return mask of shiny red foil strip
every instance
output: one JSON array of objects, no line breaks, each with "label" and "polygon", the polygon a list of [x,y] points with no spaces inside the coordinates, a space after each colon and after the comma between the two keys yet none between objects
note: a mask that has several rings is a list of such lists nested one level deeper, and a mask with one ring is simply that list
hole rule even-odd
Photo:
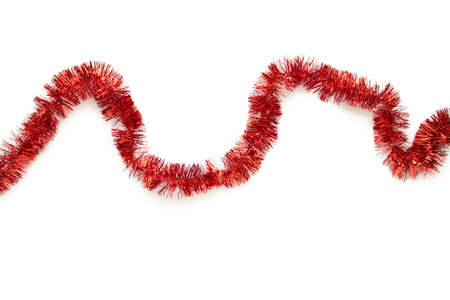
[{"label": "shiny red foil strip", "polygon": [[404,130],[408,127],[408,115],[400,105],[399,94],[389,85],[382,88],[350,72],[337,70],[327,65],[299,57],[292,59],[285,59],[269,65],[268,70],[261,75],[249,97],[249,115],[247,127],[235,146],[222,157],[223,167],[216,166],[210,161],[200,164],[169,163],[149,153],[143,142],[145,130],[141,115],[133,102],[129,91],[123,84],[122,77],[107,64],[95,62],[87,63],[65,70],[54,76],[51,84],[45,86],[47,98],[35,98],[36,109],[21,126],[18,134],[14,136],[11,143],[5,142],[0,157],[0,192],[5,192],[22,177],[27,167],[56,133],[59,122],[79,103],[90,97],[95,99],[105,119],[117,121],[112,131],[115,144],[131,174],[142,182],[145,188],[170,196],[175,195],[190,196],[220,186],[230,187],[246,182],[259,168],[267,151],[271,148],[277,138],[278,119],[281,115],[280,97],[286,93],[300,87],[317,94],[322,101],[332,100],[337,103],[345,103],[372,112],[376,146],[387,155],[385,161],[394,176],[401,178],[412,177],[434,171],[444,162],[446,154],[444,147],[450,143],[450,118],[448,109],[441,109],[422,123],[410,146]]}]

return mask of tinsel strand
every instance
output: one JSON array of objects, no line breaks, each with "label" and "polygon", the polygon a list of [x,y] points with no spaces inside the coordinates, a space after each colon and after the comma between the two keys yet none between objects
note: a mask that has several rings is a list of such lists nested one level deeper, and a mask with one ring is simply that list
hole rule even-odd
[{"label": "tinsel strand", "polygon": [[175,194],[189,196],[220,186],[231,187],[246,182],[260,167],[266,153],[276,141],[278,121],[281,115],[280,97],[300,87],[317,94],[321,101],[332,100],[337,103],[344,103],[372,112],[375,145],[386,155],[385,163],[397,178],[406,178],[437,171],[446,156],[445,147],[450,143],[450,117],[448,109],[441,109],[422,123],[412,143],[408,144],[405,131],[408,127],[408,115],[400,105],[399,94],[389,84],[383,88],[355,74],[299,57],[270,64],[266,72],[262,73],[249,98],[249,116],[246,129],[234,147],[222,157],[223,167],[216,166],[210,161],[199,164],[170,163],[149,153],[143,142],[145,130],[141,115],[133,102],[128,89],[124,86],[122,77],[107,64],[96,62],[85,63],[63,71],[53,77],[51,84],[44,85],[48,95],[44,98],[35,97],[36,109],[23,123],[10,143],[4,142],[0,160],[0,192],[5,192],[22,177],[27,167],[55,135],[60,120],[64,119],[77,104],[91,97],[97,102],[105,119],[116,121],[112,133],[116,147],[131,174],[142,182],[145,188],[170,196]]}]

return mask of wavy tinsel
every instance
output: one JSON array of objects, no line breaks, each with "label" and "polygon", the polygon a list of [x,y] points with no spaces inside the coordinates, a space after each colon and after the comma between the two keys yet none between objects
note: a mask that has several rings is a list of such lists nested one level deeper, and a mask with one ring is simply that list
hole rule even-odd
[{"label": "wavy tinsel", "polygon": [[5,192],[22,177],[27,167],[53,137],[59,124],[77,104],[90,97],[94,98],[99,106],[105,119],[117,121],[112,131],[115,144],[124,162],[134,176],[142,182],[145,188],[167,195],[179,194],[188,196],[206,191],[214,187],[223,186],[230,187],[246,182],[259,168],[265,155],[277,138],[277,128],[278,120],[281,115],[280,96],[299,87],[317,94],[322,101],[332,99],[337,103],[344,103],[373,112],[373,124],[376,146],[387,155],[385,161],[394,176],[401,178],[412,177],[434,171],[444,162],[446,154],[445,147],[450,143],[450,117],[448,108],[440,110],[422,123],[411,145],[408,144],[405,130],[408,126],[407,114],[400,105],[399,95],[389,84],[383,88],[347,71],[339,71],[328,65],[298,57],[293,59],[286,59],[270,65],[256,83],[253,91],[249,97],[249,116],[247,126],[243,134],[234,147],[222,157],[223,167],[219,168],[209,161],[202,164],[190,164],[169,163],[149,153],[143,142],[145,130],[141,115],[133,102],[129,91],[123,84],[122,77],[106,64],[96,62],[83,64],[61,72],[53,77],[52,83],[44,86],[47,92],[47,98],[35,98],[36,109],[21,126],[19,132],[10,143],[5,142],[0,159],[0,192]]}]

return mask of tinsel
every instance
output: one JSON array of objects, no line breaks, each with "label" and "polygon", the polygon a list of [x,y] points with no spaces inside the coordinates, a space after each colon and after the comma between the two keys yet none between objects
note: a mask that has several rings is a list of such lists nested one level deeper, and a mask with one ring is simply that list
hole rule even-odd
[{"label": "tinsel", "polygon": [[249,98],[249,116],[246,129],[233,148],[222,157],[223,166],[219,167],[208,161],[198,164],[169,163],[150,153],[144,143],[145,130],[141,115],[133,102],[128,89],[124,86],[122,77],[107,64],[96,62],[85,63],[63,71],[53,77],[51,84],[44,86],[47,93],[45,98],[35,97],[36,109],[23,123],[10,143],[5,141],[0,158],[0,192],[5,192],[22,177],[27,167],[55,135],[59,123],[79,103],[91,97],[97,102],[105,119],[115,121],[112,131],[114,142],[124,162],[132,175],[142,182],[145,188],[170,196],[175,194],[189,196],[220,186],[231,187],[246,182],[260,167],[266,153],[273,145],[277,138],[277,125],[281,114],[280,97],[300,87],[317,94],[321,101],[332,100],[337,103],[344,103],[372,112],[375,145],[386,155],[385,161],[396,178],[407,178],[436,171],[446,158],[445,146],[450,143],[450,118],[448,109],[439,110],[421,124],[413,142],[409,145],[405,131],[408,127],[408,115],[400,105],[399,95],[390,84],[382,87],[352,73],[335,69],[331,66],[300,57],[273,62],[257,81]]}]

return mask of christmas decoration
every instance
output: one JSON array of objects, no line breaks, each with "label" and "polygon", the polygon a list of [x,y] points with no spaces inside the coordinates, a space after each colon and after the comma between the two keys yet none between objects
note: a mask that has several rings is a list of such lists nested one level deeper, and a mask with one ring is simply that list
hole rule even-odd
[{"label": "christmas decoration", "polygon": [[404,130],[408,127],[408,115],[400,105],[399,95],[390,84],[382,88],[350,72],[337,70],[328,65],[299,57],[292,59],[285,59],[270,65],[256,83],[253,91],[249,97],[249,115],[247,127],[235,146],[224,155],[222,167],[215,166],[211,161],[198,164],[169,163],[149,153],[143,142],[145,130],[141,115],[133,102],[128,90],[123,84],[122,77],[108,65],[96,62],[83,64],[61,72],[54,77],[51,84],[45,86],[47,98],[35,98],[36,109],[20,127],[18,134],[14,135],[11,142],[5,142],[0,157],[0,192],[5,192],[22,177],[27,167],[53,137],[61,120],[67,117],[72,108],[89,97],[95,99],[105,119],[117,121],[113,127],[112,132],[115,144],[124,162],[133,176],[142,182],[145,188],[170,196],[175,194],[189,196],[220,186],[230,187],[246,182],[259,168],[267,151],[271,148],[277,138],[277,123],[281,115],[280,96],[299,87],[317,94],[322,101],[333,100],[337,103],[345,103],[372,112],[375,144],[386,156],[385,162],[390,168],[393,175],[399,178],[415,177],[420,174],[436,171],[446,158],[445,147],[450,143],[450,117],[448,109],[438,110],[433,116],[422,123],[410,146]]}]

